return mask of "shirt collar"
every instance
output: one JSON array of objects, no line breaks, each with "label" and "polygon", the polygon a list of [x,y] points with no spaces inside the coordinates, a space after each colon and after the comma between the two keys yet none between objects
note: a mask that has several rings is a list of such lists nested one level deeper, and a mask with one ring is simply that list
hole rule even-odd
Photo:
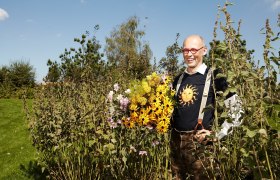
[{"label": "shirt collar", "polygon": [[[199,73],[203,75],[204,75],[205,72],[207,68],[207,65],[204,63],[202,63],[198,68],[195,73]],[[186,67],[185,73],[190,74],[187,70],[187,69]]]}]

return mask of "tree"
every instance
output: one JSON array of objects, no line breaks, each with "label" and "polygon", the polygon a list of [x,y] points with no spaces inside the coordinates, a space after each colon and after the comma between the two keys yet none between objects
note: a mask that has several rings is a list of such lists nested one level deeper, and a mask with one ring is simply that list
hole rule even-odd
[{"label": "tree", "polygon": [[9,76],[10,71],[8,67],[6,66],[2,66],[0,69],[0,84],[3,84],[10,81]]},{"label": "tree", "polygon": [[[97,40],[95,36],[91,37],[88,31],[82,35],[81,39],[77,38],[73,41],[79,43],[80,47],[76,49],[75,48],[65,49],[65,52],[58,57],[62,60],[60,64],[55,61],[48,60],[49,71],[44,80],[51,82],[62,81],[71,81],[78,82],[96,79],[104,75],[103,71],[104,71],[105,64],[103,60],[102,61],[103,54],[99,53],[101,46]],[[95,29],[98,30],[99,26],[95,26]]]},{"label": "tree", "polygon": [[44,79],[44,81],[49,82],[58,82],[60,78],[61,74],[60,67],[59,69],[59,64],[55,61],[53,62],[49,59],[47,63],[47,66],[49,66],[48,74],[47,75]]},{"label": "tree", "polygon": [[108,63],[111,68],[116,70],[116,71],[128,76],[135,78],[141,78],[147,75],[151,71],[151,67],[150,62],[152,56],[152,52],[150,48],[148,43],[141,41],[141,38],[145,35],[144,31],[138,29],[139,23],[138,18],[134,16],[128,19],[128,21],[120,25],[118,29],[114,29],[111,33],[110,37],[106,39],[106,44],[105,51],[108,59]]},{"label": "tree", "polygon": [[13,86],[17,88],[26,87],[34,87],[35,83],[35,71],[32,65],[29,64],[29,62],[20,61],[16,61],[12,63],[11,64],[9,68],[9,73],[8,77],[13,85]]},{"label": "tree", "polygon": [[178,58],[181,53],[181,49],[182,49],[178,44],[179,33],[176,35],[176,39],[175,43],[167,47],[166,52],[166,57],[164,57],[160,60],[159,65],[160,71],[166,71],[169,75],[174,76],[178,75],[181,71],[182,73],[183,65],[183,61],[180,65]]}]

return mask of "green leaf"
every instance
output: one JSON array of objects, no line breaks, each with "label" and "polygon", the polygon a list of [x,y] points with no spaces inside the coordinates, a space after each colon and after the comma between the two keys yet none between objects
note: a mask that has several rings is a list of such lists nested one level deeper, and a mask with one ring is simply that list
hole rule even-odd
[{"label": "green leaf", "polygon": [[249,73],[248,71],[241,71],[241,75],[246,77],[250,74]]},{"label": "green leaf", "polygon": [[110,149],[108,150],[113,150],[115,148],[114,144],[110,143],[106,145],[104,145],[104,147]]},{"label": "green leaf", "polygon": [[221,62],[219,63],[224,63],[224,59],[218,58],[217,58],[214,60]]},{"label": "green leaf", "polygon": [[241,148],[240,151],[244,157],[248,157],[249,156],[249,152],[248,152],[243,148]]},{"label": "green leaf", "polygon": [[228,80],[227,78],[228,82],[231,82],[235,76],[235,73],[231,71],[228,71]]},{"label": "green leaf", "polygon": [[216,79],[222,78],[226,78],[228,76],[224,75],[226,74],[218,73],[216,77]]},{"label": "green leaf", "polygon": [[256,132],[254,131],[250,131],[252,130],[247,129],[246,135],[251,138],[253,138],[256,134]]},{"label": "green leaf", "polygon": [[88,143],[90,148],[96,141],[95,140],[90,140]]},{"label": "green leaf", "polygon": [[228,117],[228,113],[227,112],[223,112],[220,117],[224,117],[222,118]]},{"label": "green leaf", "polygon": [[125,165],[127,161],[127,158],[124,156],[123,155],[122,160],[124,163]]},{"label": "green leaf", "polygon": [[116,143],[117,142],[116,139],[111,139],[112,144],[113,143]]}]

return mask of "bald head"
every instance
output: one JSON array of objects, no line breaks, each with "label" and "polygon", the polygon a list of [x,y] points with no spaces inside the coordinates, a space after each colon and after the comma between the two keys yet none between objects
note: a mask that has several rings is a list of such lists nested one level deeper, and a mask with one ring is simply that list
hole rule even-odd
[{"label": "bald head", "polygon": [[183,43],[183,47],[185,47],[185,43],[186,44],[190,42],[191,42],[198,45],[199,46],[201,46],[199,47],[205,46],[205,42],[202,36],[198,35],[191,35],[189,36],[185,39]]},{"label": "bald head", "polygon": [[188,72],[195,72],[198,67],[202,64],[203,60],[203,56],[206,55],[207,51],[207,48],[205,47],[205,43],[203,38],[201,36],[197,35],[190,35],[184,40],[183,47],[183,54],[184,60],[188,67]]}]

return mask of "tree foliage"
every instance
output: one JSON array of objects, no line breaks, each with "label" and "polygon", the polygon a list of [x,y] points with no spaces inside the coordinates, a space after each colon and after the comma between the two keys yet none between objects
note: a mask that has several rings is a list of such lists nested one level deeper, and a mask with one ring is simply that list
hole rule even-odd
[{"label": "tree foliage", "polygon": [[141,78],[146,76],[150,72],[151,68],[150,62],[152,54],[151,50],[148,43],[144,42],[141,40],[145,33],[145,32],[139,29],[139,22],[138,18],[134,16],[128,19],[128,21],[122,24],[116,29],[112,30],[110,37],[106,38],[106,45],[105,50],[108,60],[109,66],[119,72],[122,72],[122,74],[133,78]]},{"label": "tree foliage", "polygon": [[0,69],[0,97],[4,97],[7,98],[12,96],[14,97],[18,97],[22,95],[21,91],[20,93],[19,91],[26,88],[33,88],[35,85],[35,71],[33,67],[29,62],[25,62],[22,60],[18,61],[16,61],[12,62],[9,66],[2,66]]},{"label": "tree foliage", "polygon": [[[88,31],[79,38],[75,38],[74,41],[78,43],[80,47],[76,48],[65,49],[64,53],[59,56],[61,62],[59,63],[55,61],[48,60],[49,71],[44,81],[50,82],[63,81],[70,81],[79,82],[91,80],[102,77],[104,75],[103,72],[105,69],[105,64],[103,59],[102,61],[103,54],[99,52],[101,46],[97,40],[95,36],[91,37]],[[98,29],[98,26],[95,26],[96,30]]]},{"label": "tree foliage", "polygon": [[178,59],[181,54],[181,46],[178,45],[178,42],[179,34],[177,34],[175,43],[167,47],[165,54],[166,54],[166,57],[161,58],[161,59],[159,62],[159,70],[165,72],[170,75],[173,76],[175,76],[182,72],[184,68],[183,66],[184,62],[179,63],[179,61]]}]

